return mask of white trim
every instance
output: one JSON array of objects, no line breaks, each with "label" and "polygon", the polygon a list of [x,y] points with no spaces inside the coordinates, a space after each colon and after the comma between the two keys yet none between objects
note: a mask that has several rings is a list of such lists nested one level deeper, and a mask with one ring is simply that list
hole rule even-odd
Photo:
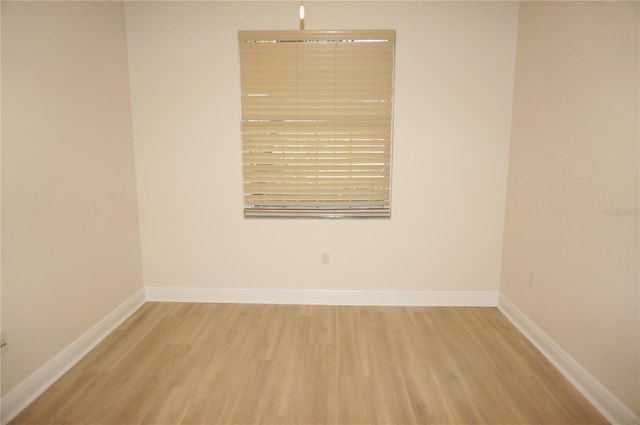
[{"label": "white trim", "polygon": [[613,424],[640,425],[640,418],[611,393],[606,387],[599,382],[575,360],[508,299],[500,293],[498,308],[524,335],[560,372],[568,380],[574,385],[579,392],[583,394],[606,419]]},{"label": "white trim", "polygon": [[1,424],[6,424],[16,416],[100,342],[144,304],[144,291],[141,289],[131,296],[95,325],[55,356],[39,369],[4,396],[1,401]]},{"label": "white trim", "polygon": [[190,302],[223,303],[270,304],[342,305],[417,306],[461,306],[496,307],[498,302],[498,291],[358,291],[336,290],[313,290],[237,289],[194,287],[172,287],[146,286],[145,291],[146,300],[150,302]]}]

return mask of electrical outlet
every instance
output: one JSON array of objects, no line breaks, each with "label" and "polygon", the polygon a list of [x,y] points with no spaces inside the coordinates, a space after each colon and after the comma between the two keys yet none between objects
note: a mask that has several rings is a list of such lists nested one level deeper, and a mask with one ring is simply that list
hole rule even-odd
[{"label": "electrical outlet", "polygon": [[0,353],[4,354],[7,350],[8,352],[8,344],[6,334],[6,332],[2,332],[1,334],[0,332]]},{"label": "electrical outlet", "polygon": [[330,253],[326,252],[322,252],[324,253],[321,253],[321,264],[324,265],[328,265],[330,261]]}]

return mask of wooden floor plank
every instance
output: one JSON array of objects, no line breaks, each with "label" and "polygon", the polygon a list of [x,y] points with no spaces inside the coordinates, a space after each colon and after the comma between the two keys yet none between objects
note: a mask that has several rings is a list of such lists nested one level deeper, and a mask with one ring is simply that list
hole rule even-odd
[{"label": "wooden floor plank", "polygon": [[366,307],[171,303],[147,303],[11,422],[11,424],[112,424],[125,425],[196,424],[344,425],[367,424],[605,424],[605,420],[495,308]]}]

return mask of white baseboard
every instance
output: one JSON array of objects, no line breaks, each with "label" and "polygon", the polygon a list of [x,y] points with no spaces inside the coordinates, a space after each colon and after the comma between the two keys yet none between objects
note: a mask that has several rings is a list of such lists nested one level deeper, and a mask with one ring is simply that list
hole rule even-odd
[{"label": "white baseboard", "polygon": [[525,336],[560,372],[568,380],[574,385],[579,392],[583,394],[606,419],[613,424],[628,425],[640,425],[640,418],[615,397],[609,390],[600,383],[574,359],[559,346],[543,331],[509,300],[502,293],[499,297],[498,308]]},{"label": "white baseboard", "polygon": [[471,306],[494,307],[498,305],[498,291],[360,291],[338,290],[283,290],[237,289],[190,287],[160,287],[146,286],[145,291],[146,300],[150,302],[188,302],[221,303],[272,304],[338,305],[399,306]]},{"label": "white baseboard", "polygon": [[1,401],[1,424],[6,424],[17,415],[74,365],[92,349],[130,316],[145,302],[143,290],[139,290],[91,328],[21,383],[4,396]]}]

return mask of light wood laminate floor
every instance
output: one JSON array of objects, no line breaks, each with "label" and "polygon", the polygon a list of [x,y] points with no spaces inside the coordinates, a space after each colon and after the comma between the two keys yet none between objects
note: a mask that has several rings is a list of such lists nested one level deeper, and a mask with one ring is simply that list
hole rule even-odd
[{"label": "light wood laminate floor", "polygon": [[599,424],[607,422],[495,308],[433,308],[153,303],[148,302],[25,410],[11,424],[27,424],[297,424]]}]

